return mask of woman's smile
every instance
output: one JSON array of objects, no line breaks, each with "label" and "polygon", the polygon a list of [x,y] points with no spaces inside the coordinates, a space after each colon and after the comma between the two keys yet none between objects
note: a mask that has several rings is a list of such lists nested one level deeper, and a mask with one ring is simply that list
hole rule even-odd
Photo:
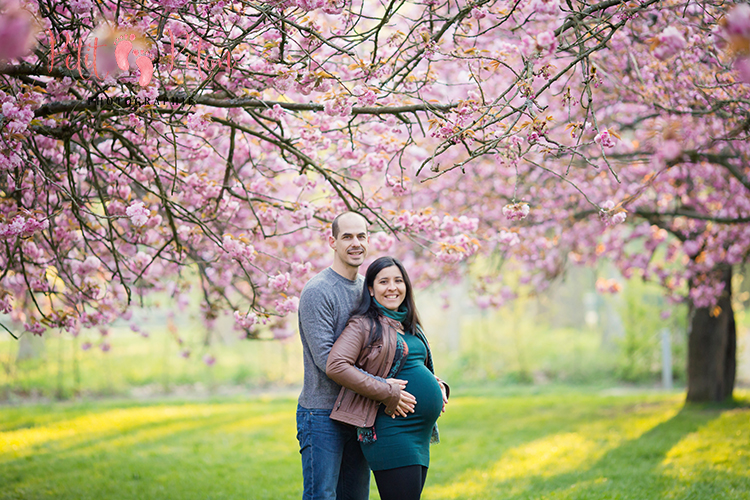
[{"label": "woman's smile", "polygon": [[401,272],[397,266],[391,266],[381,270],[376,276],[372,287],[370,287],[370,293],[375,299],[379,303],[384,307],[391,310],[397,310],[405,298],[406,290],[406,286]]}]

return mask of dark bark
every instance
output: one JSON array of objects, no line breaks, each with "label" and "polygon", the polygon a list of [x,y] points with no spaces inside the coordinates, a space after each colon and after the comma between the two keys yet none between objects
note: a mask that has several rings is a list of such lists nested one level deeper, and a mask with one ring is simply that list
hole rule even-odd
[{"label": "dark bark", "polygon": [[736,326],[731,301],[731,285],[732,271],[731,266],[724,265],[717,268],[716,272],[720,274],[726,288],[717,302],[718,309],[711,307],[695,307],[690,303],[688,334],[688,379],[687,402],[722,402],[731,397],[734,389],[736,370]]}]

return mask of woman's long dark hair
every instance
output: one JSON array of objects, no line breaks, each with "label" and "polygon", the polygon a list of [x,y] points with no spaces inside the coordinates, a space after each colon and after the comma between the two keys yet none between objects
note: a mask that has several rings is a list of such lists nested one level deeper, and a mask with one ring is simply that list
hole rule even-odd
[{"label": "woman's long dark hair", "polygon": [[403,324],[405,332],[414,332],[417,327],[421,325],[413,296],[412,287],[409,277],[402,263],[394,257],[386,256],[376,259],[368,268],[365,277],[365,282],[359,302],[351,314],[361,316],[371,319],[371,325],[368,346],[382,338],[382,327],[378,318],[382,315],[368,289],[374,286],[375,278],[383,269],[394,266],[398,267],[403,277],[406,289],[405,297],[402,305],[406,307],[407,314]]}]

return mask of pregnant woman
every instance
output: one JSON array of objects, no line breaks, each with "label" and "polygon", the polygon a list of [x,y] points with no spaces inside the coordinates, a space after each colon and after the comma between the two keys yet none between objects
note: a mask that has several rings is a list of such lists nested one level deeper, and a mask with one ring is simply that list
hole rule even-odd
[{"label": "pregnant woman", "polygon": [[368,267],[361,299],[346,327],[333,346],[328,358],[326,373],[333,380],[340,384],[342,388],[330,417],[357,427],[362,450],[374,473],[381,500],[419,500],[429,465],[429,444],[437,441],[437,419],[444,409],[449,393],[448,386],[434,375],[431,352],[421,327],[415,305],[410,280],[402,264],[393,257],[380,257]]}]

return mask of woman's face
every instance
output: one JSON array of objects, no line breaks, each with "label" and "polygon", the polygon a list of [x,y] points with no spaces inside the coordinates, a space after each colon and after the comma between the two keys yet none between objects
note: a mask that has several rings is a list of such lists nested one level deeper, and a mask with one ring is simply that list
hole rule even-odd
[{"label": "woman's face", "polygon": [[376,275],[373,286],[369,287],[370,294],[384,307],[391,310],[397,310],[406,297],[406,286],[400,269],[394,265],[383,269]]}]

